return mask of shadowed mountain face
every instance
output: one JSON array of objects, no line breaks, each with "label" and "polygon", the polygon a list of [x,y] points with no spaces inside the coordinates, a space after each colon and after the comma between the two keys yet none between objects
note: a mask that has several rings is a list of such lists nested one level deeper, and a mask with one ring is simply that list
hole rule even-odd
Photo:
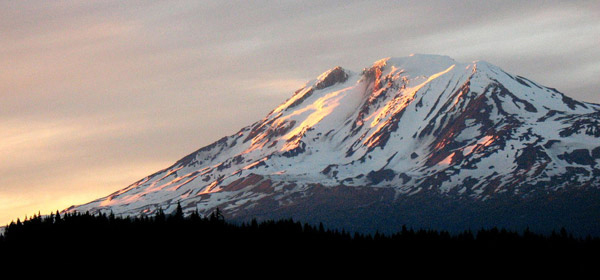
[{"label": "shadowed mountain face", "polygon": [[412,55],[408,57],[381,59],[357,74],[337,66],[309,82],[263,119],[185,157],[173,165],[108,196],[83,205],[71,207],[67,211],[109,211],[125,215],[152,215],[160,207],[169,213],[179,201],[186,212],[198,210],[207,214],[218,206],[230,220],[289,217],[365,231],[393,231],[404,223],[411,226],[458,230],[499,225],[520,229],[527,226],[544,231],[565,226],[584,233],[599,233],[600,203],[600,106],[574,100],[555,90],[506,72],[486,62],[459,63],[448,57],[432,55]]}]

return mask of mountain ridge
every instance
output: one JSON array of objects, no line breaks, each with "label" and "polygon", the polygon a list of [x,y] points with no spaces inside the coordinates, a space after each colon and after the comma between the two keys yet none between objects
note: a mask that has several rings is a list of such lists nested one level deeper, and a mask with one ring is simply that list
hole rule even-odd
[{"label": "mountain ridge", "polygon": [[[80,206],[72,207],[66,211],[109,211],[129,215],[152,215],[159,207],[171,212],[179,201],[187,212],[198,210],[206,214],[219,206],[229,217],[242,219],[261,213],[290,208],[306,204],[308,208],[321,203],[333,209],[342,204],[348,209],[357,209],[377,202],[376,196],[391,204],[412,196],[428,194],[445,196],[452,200],[486,201],[504,194],[522,199],[549,192],[599,186],[600,140],[600,105],[577,101],[551,88],[542,86],[521,76],[512,75],[485,61],[459,63],[446,56],[416,54],[407,57],[381,59],[357,73],[336,66],[309,82],[261,120],[192,153],[174,164],[108,196]],[[340,199],[330,201],[330,196],[340,195]],[[320,201],[311,201],[328,192]]]}]

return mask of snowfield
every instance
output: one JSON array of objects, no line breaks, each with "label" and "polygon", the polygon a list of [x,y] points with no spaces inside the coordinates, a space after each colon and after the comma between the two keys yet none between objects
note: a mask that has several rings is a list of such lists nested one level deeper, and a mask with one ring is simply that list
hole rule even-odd
[{"label": "snowfield", "polygon": [[501,194],[524,197],[529,195],[598,184],[600,179],[600,105],[574,100],[557,91],[516,75],[508,74],[498,67],[483,61],[460,63],[446,56],[414,54],[408,57],[382,59],[356,73],[339,67],[329,70],[296,91],[292,97],[276,108],[263,119],[185,157],[169,167],[146,177],[121,190],[87,204],[70,207],[67,211],[112,212],[123,215],[152,215],[160,207],[168,213],[180,202],[185,212],[198,211],[209,214],[216,206],[232,217],[245,215],[255,208],[264,212],[294,205],[299,201],[316,197],[315,193],[343,187],[389,192],[394,200],[425,193],[435,193],[457,199],[483,201]]}]

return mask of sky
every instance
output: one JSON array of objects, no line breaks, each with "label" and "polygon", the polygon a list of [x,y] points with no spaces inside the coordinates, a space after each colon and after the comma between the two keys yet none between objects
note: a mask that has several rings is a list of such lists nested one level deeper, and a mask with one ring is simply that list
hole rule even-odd
[{"label": "sky", "polygon": [[558,90],[578,100],[600,103],[600,1],[279,1],[109,1],[27,1],[0,1],[0,226],[39,212],[45,214],[103,197],[163,168],[194,151],[259,120],[309,80],[338,65],[357,72],[384,57],[401,57],[416,53],[447,55],[461,62],[484,60],[513,73]]}]

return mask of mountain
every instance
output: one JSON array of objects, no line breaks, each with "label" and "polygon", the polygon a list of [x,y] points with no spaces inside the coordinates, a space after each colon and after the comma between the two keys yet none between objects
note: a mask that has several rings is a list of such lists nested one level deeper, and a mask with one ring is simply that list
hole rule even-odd
[{"label": "mountain", "polygon": [[600,105],[577,101],[552,88],[545,87],[523,77],[510,74],[487,62],[460,63],[446,56],[430,55],[412,55],[408,57],[382,59],[358,73],[337,67],[327,71],[298,90],[286,101],[261,120],[190,154],[174,164],[108,196],[83,205],[71,207],[65,211],[112,212],[123,215],[151,215],[161,208],[167,213],[173,211],[179,201],[187,214],[196,210],[206,214],[218,207],[228,219],[239,220],[293,217],[308,222],[323,222],[329,225],[364,231],[394,231],[404,225],[452,230],[496,226],[521,229],[527,226],[544,231],[565,226],[576,232],[600,234]]}]

